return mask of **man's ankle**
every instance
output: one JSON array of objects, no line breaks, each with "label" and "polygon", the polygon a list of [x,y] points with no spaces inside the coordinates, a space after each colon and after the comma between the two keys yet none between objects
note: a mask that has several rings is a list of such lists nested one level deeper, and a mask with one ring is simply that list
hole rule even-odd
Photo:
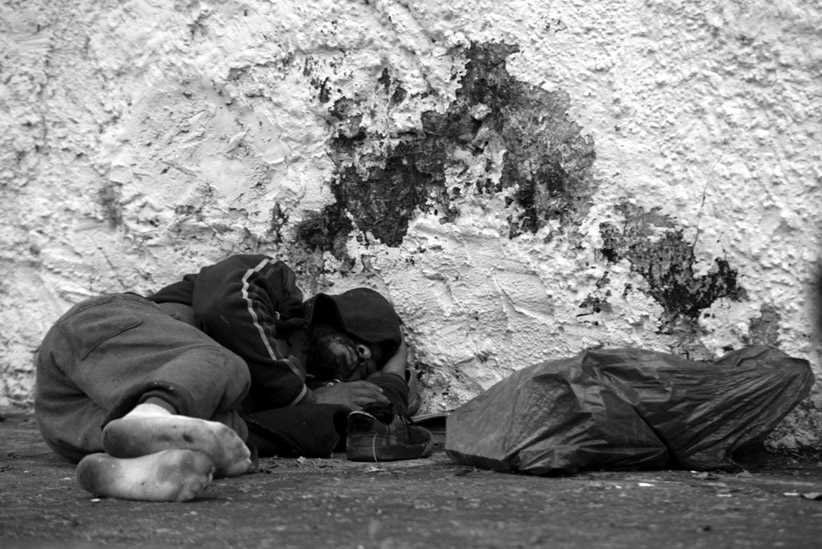
[{"label": "man's ankle", "polygon": [[167,401],[157,396],[149,396],[137,405],[134,410],[136,410],[148,412],[155,408],[154,411],[159,412],[155,407],[158,407],[171,414],[177,414],[177,411],[174,406]]}]

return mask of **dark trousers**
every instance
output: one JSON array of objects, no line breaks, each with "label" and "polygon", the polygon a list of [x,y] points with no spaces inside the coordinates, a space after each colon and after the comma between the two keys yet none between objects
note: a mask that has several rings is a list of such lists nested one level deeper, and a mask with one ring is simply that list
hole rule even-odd
[{"label": "dark trousers", "polygon": [[[261,457],[274,456],[294,457],[298,456],[313,457],[328,457],[335,451],[344,450],[345,438],[349,409],[339,405],[305,403],[290,407],[265,410],[243,415],[249,430],[249,443],[255,447]],[[378,372],[369,376],[367,380],[381,387],[392,404],[372,408],[366,407],[366,411],[370,412],[384,422],[389,423],[394,415],[407,415],[408,397],[408,384],[398,375]]]},{"label": "dark trousers", "polygon": [[36,358],[35,414],[42,435],[51,448],[64,457],[76,461],[89,453],[102,451],[102,428],[107,422],[122,416],[149,397],[158,396],[173,405],[179,414],[222,422],[235,430],[245,440],[248,429],[236,410],[249,389],[250,379],[247,366],[240,357],[218,344],[203,332],[173,317],[152,302],[132,294],[117,294],[92,299],[75,306],[59,319],[46,335]]}]

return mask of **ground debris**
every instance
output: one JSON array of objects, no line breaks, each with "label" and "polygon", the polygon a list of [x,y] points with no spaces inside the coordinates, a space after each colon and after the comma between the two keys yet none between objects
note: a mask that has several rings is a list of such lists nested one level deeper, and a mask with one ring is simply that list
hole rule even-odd
[{"label": "ground debris", "polygon": [[717,474],[710,472],[705,472],[691,471],[692,478],[700,480],[716,480],[720,478]]},{"label": "ground debris", "polygon": [[782,496],[791,497],[799,497],[803,499],[818,500],[822,501],[822,492],[800,492],[793,491],[789,492],[784,492]]}]

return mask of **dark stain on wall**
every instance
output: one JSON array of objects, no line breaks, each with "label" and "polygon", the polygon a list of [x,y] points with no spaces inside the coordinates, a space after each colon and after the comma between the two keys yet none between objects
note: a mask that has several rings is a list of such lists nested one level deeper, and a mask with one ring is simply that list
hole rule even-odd
[{"label": "dark stain on wall", "polygon": [[[583,310],[575,316],[582,317],[603,313],[612,313],[612,307],[608,301],[612,294],[611,288],[608,288],[611,282],[607,271],[596,283],[596,288],[585,297],[578,307]],[[598,321],[594,320],[594,324],[598,324]]]},{"label": "dark stain on wall", "polygon": [[739,300],[746,298],[746,292],[738,283],[736,270],[724,259],[716,258],[709,272],[703,275],[696,275],[694,271],[695,257],[693,244],[684,239],[682,230],[675,228],[674,221],[659,212],[658,207],[648,211],[626,203],[616,206],[626,220],[621,228],[609,223],[602,223],[599,230],[603,239],[602,256],[612,263],[624,258],[631,262],[631,270],[641,275],[647,283],[647,288],[643,290],[664,308],[666,324],[678,320],[697,320],[702,310],[711,306],[717,299],[724,298]]},{"label": "dark stain on wall", "polygon": [[334,127],[334,134],[331,142],[332,150],[338,154],[353,154],[359,144],[363,143],[367,137],[366,129],[363,125],[363,115],[357,103],[350,99],[343,97],[336,100],[329,110],[330,120]]},{"label": "dark stain on wall", "polygon": [[[565,92],[550,92],[512,78],[506,67],[506,58],[519,50],[517,46],[493,43],[492,47],[472,45],[468,55],[469,60],[455,103],[444,116],[456,135],[469,129],[473,118],[475,127],[470,146],[484,146],[479,128],[487,128],[500,137],[505,149],[500,184],[503,189],[514,189],[513,200],[521,210],[510,218],[510,236],[514,237],[523,232],[535,232],[554,218],[565,225],[584,213],[595,187],[590,173],[595,157],[593,138],[581,135],[581,127],[569,118],[570,99]],[[476,112],[479,105],[491,109],[476,128]]]},{"label": "dark stain on wall", "polygon": [[[329,85],[330,78],[326,76],[316,75],[318,62],[313,57],[309,56],[305,58],[303,65],[302,75],[307,78],[311,87],[317,90],[317,99],[321,104],[325,104],[329,102],[331,94],[331,89]],[[284,64],[289,63],[294,59],[287,59]]]},{"label": "dark stain on wall", "polygon": [[767,304],[763,304],[760,308],[760,316],[750,320],[748,334],[743,338],[745,343],[749,345],[767,345],[775,347],[779,347],[779,333],[781,317],[778,310],[773,305]]},{"label": "dark stain on wall", "polygon": [[[329,109],[329,122],[332,126],[331,155],[337,165],[330,185],[337,202],[323,209],[318,216],[305,220],[297,230],[298,237],[306,246],[332,251],[335,239],[345,239],[354,226],[390,246],[400,245],[415,210],[436,214],[443,223],[451,222],[460,214],[455,201],[467,192],[490,193],[506,191],[510,208],[509,237],[540,230],[550,220],[558,220],[562,226],[575,223],[585,213],[595,186],[590,172],[595,156],[592,138],[581,135],[581,128],[567,116],[570,100],[564,92],[550,92],[514,78],[506,69],[506,59],[519,49],[515,45],[488,43],[471,45],[464,53],[467,60],[455,97],[444,112],[428,110],[421,113],[419,130],[392,133],[366,127],[363,121],[373,114],[373,99],[379,96],[388,109],[408,100],[408,93],[387,67],[382,70],[371,98],[338,98]],[[474,182],[471,189],[447,188],[446,169],[462,162],[453,155],[457,151],[486,166],[488,176]],[[505,149],[502,166],[494,166],[493,150]]]},{"label": "dark stain on wall", "polygon": [[284,242],[283,227],[288,223],[289,217],[285,210],[282,207],[278,201],[271,209],[271,215],[267,234],[271,239],[273,243],[279,245]]},{"label": "dark stain on wall", "polygon": [[336,203],[324,208],[322,214],[311,215],[298,224],[296,230],[296,238],[309,248],[332,252],[337,257],[345,257],[345,244],[348,233],[352,230],[353,226],[340,205]]},{"label": "dark stain on wall", "polygon": [[[563,91],[548,91],[512,77],[505,63],[519,48],[505,43],[474,43],[464,51],[465,65],[452,76],[460,82],[453,99],[444,111],[426,110],[420,113],[419,127],[410,131],[391,130],[375,121],[390,117],[391,108],[409,100],[408,94],[389,66],[382,68],[370,92],[362,96],[337,98],[327,111],[332,132],[329,152],[336,165],[330,186],[336,202],[298,224],[297,237],[308,249],[329,251],[342,260],[345,256],[345,243],[351,231],[357,229],[392,247],[401,244],[410,221],[417,211],[436,214],[442,223],[452,222],[459,214],[459,200],[469,193],[488,195],[504,193],[509,214],[508,238],[539,231],[551,221],[563,230],[574,225],[586,214],[597,185],[591,171],[595,157],[594,143],[569,116],[570,99]],[[737,281],[737,272],[725,259],[717,258],[707,274],[696,275],[694,247],[673,220],[656,209],[646,210],[626,203],[616,206],[625,219],[623,226],[601,223],[602,258],[609,263],[628,258],[632,269],[646,280],[644,291],[665,308],[664,324],[693,326],[702,311],[720,298],[743,299],[746,293]],[[610,312],[607,272],[602,282],[580,305],[580,316]],[[446,173],[457,173],[482,165],[485,173],[449,188]]]},{"label": "dark stain on wall", "polygon": [[818,262],[816,269],[816,275],[812,290],[812,309],[814,313],[816,333],[817,339],[822,339],[822,262]]},{"label": "dark stain on wall", "polygon": [[120,202],[121,196],[121,192],[118,184],[112,183],[103,186],[98,192],[98,202],[102,208],[103,215],[111,228],[115,228],[123,225],[123,217],[122,206]]}]

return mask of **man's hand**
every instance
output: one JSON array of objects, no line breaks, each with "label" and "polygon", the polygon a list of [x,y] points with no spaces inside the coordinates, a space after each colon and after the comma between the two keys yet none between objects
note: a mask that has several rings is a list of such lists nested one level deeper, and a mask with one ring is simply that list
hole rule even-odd
[{"label": "man's hand", "polygon": [[390,401],[383,393],[381,388],[374,384],[366,381],[355,381],[351,382],[343,382],[328,386],[315,389],[313,391],[317,403],[330,404],[337,404],[345,406],[353,410],[360,410],[366,405],[375,403],[384,404],[388,404]]}]

